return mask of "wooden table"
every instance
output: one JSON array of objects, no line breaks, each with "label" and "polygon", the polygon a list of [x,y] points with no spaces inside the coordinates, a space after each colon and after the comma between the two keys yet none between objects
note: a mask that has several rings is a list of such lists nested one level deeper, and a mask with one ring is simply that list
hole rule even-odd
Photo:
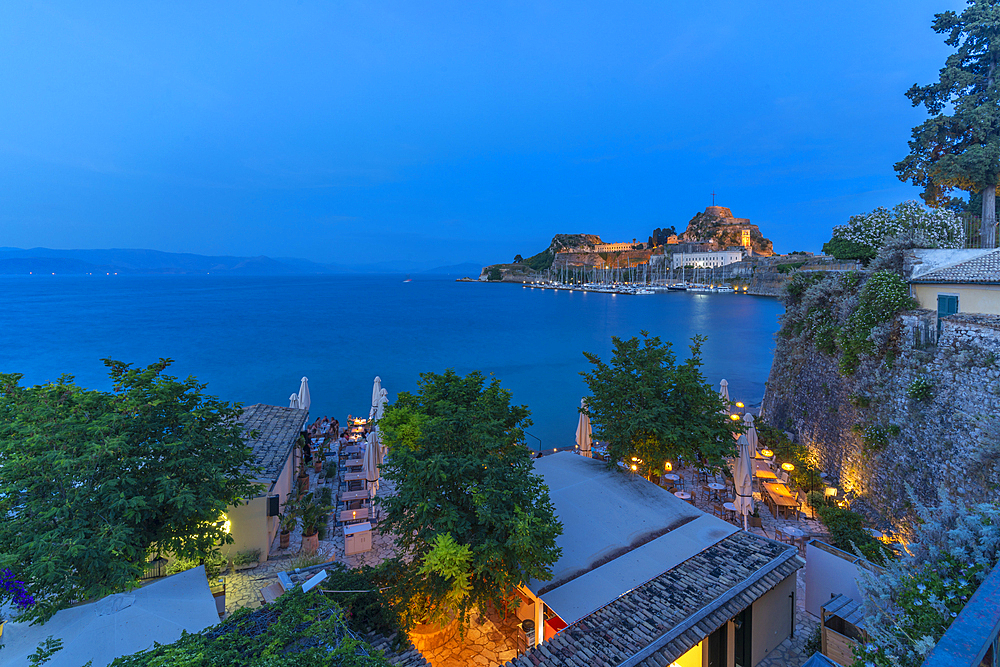
[{"label": "wooden table", "polygon": [[369,509],[365,507],[355,510],[344,510],[339,513],[339,518],[340,522],[344,523],[357,520],[368,520]]},{"label": "wooden table", "polygon": [[756,478],[763,480],[777,480],[777,475],[773,471],[767,470],[756,470],[754,474]]},{"label": "wooden table", "polygon": [[780,483],[764,483],[763,486],[766,493],[765,500],[768,500],[776,519],[779,514],[784,515],[787,519],[787,510],[790,508],[794,509],[796,518],[798,519],[798,511],[800,504],[785,485]]},{"label": "wooden table", "polygon": [[360,447],[357,445],[349,445],[344,448],[343,452],[349,455],[360,453]]},{"label": "wooden table", "polygon": [[365,480],[365,472],[349,472],[345,473],[344,477],[344,481],[350,481]]},{"label": "wooden table", "polygon": [[340,495],[340,500],[346,502],[356,500],[364,500],[370,498],[370,492],[367,490],[361,490],[359,491],[349,491],[345,492]]}]

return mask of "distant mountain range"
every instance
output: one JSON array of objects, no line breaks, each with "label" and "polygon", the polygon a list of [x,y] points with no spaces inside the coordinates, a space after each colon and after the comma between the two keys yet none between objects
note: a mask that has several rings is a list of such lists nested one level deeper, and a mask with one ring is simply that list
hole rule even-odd
[{"label": "distant mountain range", "polygon": [[107,274],[144,275],[182,275],[205,274],[240,275],[311,275],[363,273],[410,273],[478,276],[483,265],[472,262],[447,266],[435,266],[430,262],[383,262],[359,265],[324,264],[296,258],[209,256],[187,253],[173,253],[140,249],[57,250],[44,248],[27,249],[0,247],[0,275],[50,274],[65,275]]}]

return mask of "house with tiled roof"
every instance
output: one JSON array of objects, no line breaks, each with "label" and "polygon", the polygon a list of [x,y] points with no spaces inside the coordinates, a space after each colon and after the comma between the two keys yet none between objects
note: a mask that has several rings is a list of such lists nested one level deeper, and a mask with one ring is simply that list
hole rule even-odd
[{"label": "house with tiled roof", "polygon": [[[262,563],[267,560],[269,549],[279,528],[277,510],[287,497],[293,486],[297,463],[295,456],[297,441],[308,417],[308,410],[261,404],[244,407],[239,418],[247,445],[252,449],[254,462],[261,469],[256,478],[259,490],[256,496],[246,499],[244,504],[227,508],[226,514],[234,544],[226,546],[224,552],[231,555],[243,550],[260,549]],[[276,497],[278,502],[269,499]]]},{"label": "house with tiled roof", "polygon": [[529,651],[507,664],[511,667],[560,666],[608,666],[753,667],[790,635],[794,628],[795,572],[804,565],[794,547],[751,534],[704,512],[642,478],[568,451],[535,460],[535,471],[544,478],[564,532],[556,541],[563,550],[549,581],[532,581],[522,588],[522,603],[517,615],[529,622]]},{"label": "house with tiled roof", "polygon": [[912,295],[923,308],[937,311],[940,331],[940,318],[959,313],[1000,315],[1000,249],[955,250],[939,249],[920,249],[911,251],[904,262]]}]

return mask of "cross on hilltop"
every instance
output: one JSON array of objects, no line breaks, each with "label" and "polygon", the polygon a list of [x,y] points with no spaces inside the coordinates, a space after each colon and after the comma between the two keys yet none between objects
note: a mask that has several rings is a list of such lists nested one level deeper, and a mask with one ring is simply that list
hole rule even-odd
[{"label": "cross on hilltop", "polygon": [[713,192],[711,193],[712,197],[712,206],[715,206],[715,198],[716,194],[713,189]]}]

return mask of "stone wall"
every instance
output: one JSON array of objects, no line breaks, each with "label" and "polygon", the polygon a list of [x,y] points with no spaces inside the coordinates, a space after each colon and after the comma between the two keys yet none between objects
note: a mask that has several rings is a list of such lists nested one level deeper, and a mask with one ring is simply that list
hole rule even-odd
[{"label": "stone wall", "polygon": [[[801,444],[807,445],[821,466],[842,489],[857,495],[853,508],[899,528],[912,509],[907,484],[922,502],[936,504],[935,488],[969,501],[997,499],[1000,482],[1000,316],[961,314],[942,319],[942,334],[937,338],[936,312],[921,310],[901,314],[894,326],[899,358],[860,369],[854,376],[840,376],[836,359],[813,349],[793,349],[780,336],[763,406],[764,421],[791,432]],[[931,385],[929,398],[914,397],[910,387],[920,377]],[[880,426],[883,436],[865,443],[861,427]]]}]

